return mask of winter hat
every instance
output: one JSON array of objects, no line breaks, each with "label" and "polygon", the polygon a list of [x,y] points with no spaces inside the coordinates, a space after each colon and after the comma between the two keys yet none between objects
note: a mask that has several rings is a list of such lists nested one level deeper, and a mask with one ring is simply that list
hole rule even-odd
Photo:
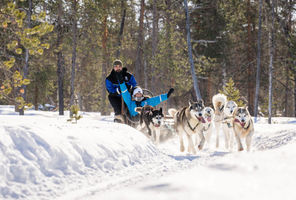
[{"label": "winter hat", "polygon": [[139,87],[136,87],[133,92],[133,96],[135,96],[135,94],[139,93],[143,94],[143,90]]},{"label": "winter hat", "polygon": [[113,66],[118,65],[123,66],[122,61],[118,59],[113,62]]}]

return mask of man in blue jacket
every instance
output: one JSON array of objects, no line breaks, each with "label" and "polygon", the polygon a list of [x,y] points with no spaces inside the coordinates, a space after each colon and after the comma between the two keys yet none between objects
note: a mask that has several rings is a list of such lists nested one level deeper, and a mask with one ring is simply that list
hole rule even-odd
[{"label": "man in blue jacket", "polygon": [[116,72],[116,76],[120,84],[120,88],[122,92],[122,96],[126,105],[127,105],[130,115],[133,117],[137,116],[139,113],[135,111],[135,108],[138,107],[142,107],[146,105],[149,105],[154,107],[161,103],[162,102],[168,99],[173,92],[175,90],[172,88],[170,89],[167,94],[163,94],[150,98],[145,98],[143,95],[142,89],[139,87],[135,88],[134,92],[133,90],[132,98],[131,96],[126,85],[124,81],[124,77],[122,73],[123,72]]},{"label": "man in blue jacket", "polygon": [[127,72],[127,68],[123,68],[122,62],[119,60],[115,60],[113,63],[113,68],[111,72],[107,77],[105,81],[106,87],[107,90],[109,94],[108,97],[110,103],[114,110],[115,116],[115,121],[118,120],[122,120],[121,113],[121,91],[118,80],[117,81],[116,73],[120,73],[122,76],[123,82],[127,83],[126,84],[127,89],[131,90],[130,89],[137,86],[137,83],[134,77],[131,73]]}]

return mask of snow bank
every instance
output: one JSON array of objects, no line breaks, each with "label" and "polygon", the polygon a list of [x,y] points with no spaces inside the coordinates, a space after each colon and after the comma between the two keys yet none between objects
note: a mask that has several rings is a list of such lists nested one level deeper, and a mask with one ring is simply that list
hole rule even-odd
[{"label": "snow bank", "polygon": [[12,107],[1,107],[0,115],[0,199],[6,198],[21,199],[27,198],[31,199],[35,196],[38,199],[43,196],[55,197],[57,191],[62,191],[67,192],[67,184],[72,183],[80,179],[81,180],[80,176],[95,176],[99,179],[107,174],[124,169],[150,159],[159,153],[153,144],[147,140],[145,136],[128,126],[121,124],[115,124],[111,122],[105,122],[98,119],[86,116],[79,121],[77,125],[67,122],[67,117],[58,117],[57,113],[28,111],[25,116],[17,116],[13,111]]},{"label": "snow bank", "polygon": [[20,199],[37,200],[44,199],[71,200],[124,199],[131,200],[160,199],[164,200],[177,199],[217,199],[221,200],[238,199],[267,199],[271,200],[284,199],[296,199],[295,187],[296,171],[296,153],[295,149],[296,141],[296,133],[295,118],[273,118],[274,124],[266,124],[266,118],[260,118],[259,122],[255,124],[255,132],[253,139],[251,152],[241,152],[224,150],[223,137],[221,147],[216,150],[214,140],[194,156],[179,152],[179,140],[175,138],[156,147],[141,133],[126,125],[112,123],[113,116],[101,116],[97,113],[82,113],[83,117],[77,124],[67,122],[68,117],[59,117],[57,112],[27,111],[25,116],[18,116],[11,106],[0,106],[0,199]]}]

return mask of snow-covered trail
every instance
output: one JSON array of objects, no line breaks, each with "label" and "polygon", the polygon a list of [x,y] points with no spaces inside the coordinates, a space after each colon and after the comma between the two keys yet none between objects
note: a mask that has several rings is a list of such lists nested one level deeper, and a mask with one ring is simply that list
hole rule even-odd
[{"label": "snow-covered trail", "polygon": [[[283,156],[286,149],[289,151],[296,148],[296,134],[295,125],[281,124],[272,125],[264,124],[256,124],[256,129],[251,152],[237,152],[236,148],[230,152],[223,149],[215,149],[213,144],[195,155],[190,155],[179,152],[178,138],[174,138],[170,141],[157,147],[161,153],[155,157],[153,161],[140,166],[135,166],[120,174],[116,174],[111,180],[99,184],[86,189],[79,190],[69,195],[62,196],[60,199],[73,199],[77,200],[84,199],[92,200],[99,199],[149,199],[157,197],[157,199],[179,199],[186,198],[193,199],[203,197],[207,199],[216,199],[224,196],[226,199],[249,198],[251,197],[257,199],[259,194],[263,198],[273,193],[273,198],[278,200],[281,196],[290,199],[294,199],[289,194],[291,188],[286,187],[286,196],[280,192],[270,192],[271,188],[275,191],[278,186],[273,182],[275,177],[269,175],[275,171],[283,176],[276,177],[278,182],[283,183],[289,179],[291,186],[295,177],[289,173],[282,173],[281,170],[287,170],[287,164],[291,172],[296,172],[291,164],[296,163],[296,151],[289,152],[293,155]],[[192,192],[192,188],[188,190],[184,185],[189,184],[189,185],[201,182],[201,188],[207,191],[202,191],[203,194]],[[275,161],[270,161],[270,151],[280,148],[282,149],[271,157],[281,158],[276,163],[276,169],[273,165]],[[264,174],[264,181],[260,181],[259,174],[258,181],[254,174],[260,167]],[[229,175],[234,176],[230,178],[230,182],[236,182],[246,189],[233,190],[237,185],[228,184]],[[256,189],[267,183],[273,187],[264,189]],[[215,192],[209,191],[209,187],[217,187],[217,183],[219,189]],[[257,195],[243,194],[249,191],[256,191]],[[201,177],[196,180],[191,176],[197,173]],[[294,160],[287,162],[290,157],[294,157]],[[245,175],[251,175],[251,178],[246,178]],[[213,175],[211,172],[212,170],[216,171]],[[178,182],[186,182],[180,185]],[[234,196],[228,194],[234,192]],[[239,175],[234,174],[239,171]],[[223,142],[219,145],[223,146]],[[230,174],[228,172],[235,172]]]},{"label": "snow-covered trail", "polygon": [[82,113],[83,117],[77,124],[67,123],[67,113],[62,117],[53,112],[27,111],[25,116],[20,117],[12,111],[14,107],[0,106],[0,199],[18,199],[43,200],[56,199],[64,200],[127,199],[196,199],[200,198],[207,199],[255,199],[259,197],[265,199],[295,199],[294,184],[296,177],[296,129],[295,118],[274,118],[274,124],[268,125],[264,119],[255,125],[255,133],[251,152],[226,151],[223,147],[223,137],[221,133],[221,148],[216,149],[212,137],[212,143],[194,155],[179,152],[179,139],[175,137],[160,145],[156,146],[141,133],[126,125],[112,123],[112,116],[101,116],[96,113]]}]

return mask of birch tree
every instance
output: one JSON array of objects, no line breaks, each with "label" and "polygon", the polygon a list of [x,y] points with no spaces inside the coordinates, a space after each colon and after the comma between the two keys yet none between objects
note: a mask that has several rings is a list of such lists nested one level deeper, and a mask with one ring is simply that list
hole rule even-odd
[{"label": "birch tree", "polygon": [[193,81],[194,88],[197,99],[202,99],[201,96],[198,84],[198,81],[196,76],[194,64],[193,60],[192,51],[191,41],[190,30],[190,16],[189,16],[187,0],[184,0],[184,4],[186,16],[186,26],[187,36],[188,54],[189,60],[191,68],[191,73]]},{"label": "birch tree", "polygon": [[268,109],[268,123],[271,124],[272,110],[272,98],[273,92],[272,83],[273,77],[272,79],[273,73],[273,66],[274,48],[274,0],[272,0],[272,10],[271,8],[272,15],[272,22],[270,31],[269,44],[270,44],[269,51],[270,56],[269,67],[269,92]]}]

